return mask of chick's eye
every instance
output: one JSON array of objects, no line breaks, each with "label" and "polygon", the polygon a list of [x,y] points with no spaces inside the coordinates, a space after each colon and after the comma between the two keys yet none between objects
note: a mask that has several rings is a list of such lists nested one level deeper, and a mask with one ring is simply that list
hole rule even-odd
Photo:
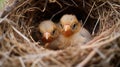
[{"label": "chick's eye", "polygon": [[78,24],[74,24],[72,28],[75,29],[77,25]]},{"label": "chick's eye", "polygon": [[52,34],[55,34],[56,30],[54,30],[53,29]]},{"label": "chick's eye", "polygon": [[60,25],[62,27],[63,27],[61,23]]},{"label": "chick's eye", "polygon": [[42,36],[42,34],[43,33],[39,32],[40,36]]}]

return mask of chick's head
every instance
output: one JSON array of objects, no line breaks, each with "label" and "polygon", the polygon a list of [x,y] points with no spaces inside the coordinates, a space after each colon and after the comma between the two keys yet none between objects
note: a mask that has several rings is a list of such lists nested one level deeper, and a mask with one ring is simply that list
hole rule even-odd
[{"label": "chick's head", "polygon": [[39,27],[39,31],[42,37],[42,41],[46,43],[51,42],[56,38],[58,37],[59,33],[58,29],[56,25],[56,23],[55,25],[52,21],[48,20],[45,20],[47,21],[43,21],[40,23],[38,29]]},{"label": "chick's head", "polygon": [[60,20],[60,30],[64,36],[68,37],[71,36],[75,33],[79,31],[81,27],[81,25],[75,15],[70,14],[66,14],[62,16]]}]

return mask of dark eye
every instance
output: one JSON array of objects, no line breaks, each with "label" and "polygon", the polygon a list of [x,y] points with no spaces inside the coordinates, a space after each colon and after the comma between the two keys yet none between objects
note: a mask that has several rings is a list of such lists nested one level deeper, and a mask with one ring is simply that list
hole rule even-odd
[{"label": "dark eye", "polygon": [[64,25],[60,24],[61,27],[64,27],[62,26]]},{"label": "dark eye", "polygon": [[54,30],[53,29],[52,34],[55,34],[56,30]]},{"label": "dark eye", "polygon": [[72,28],[75,29],[77,25],[78,24],[74,24]]},{"label": "dark eye", "polygon": [[40,36],[42,36],[42,34],[43,33],[39,32]]}]

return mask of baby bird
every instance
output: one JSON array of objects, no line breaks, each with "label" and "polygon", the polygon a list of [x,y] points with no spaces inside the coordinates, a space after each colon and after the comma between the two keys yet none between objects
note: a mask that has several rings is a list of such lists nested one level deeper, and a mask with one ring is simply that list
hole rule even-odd
[{"label": "baby bird", "polygon": [[45,47],[52,49],[58,49],[58,45],[56,44],[58,44],[57,40],[58,42],[59,32],[58,27],[56,26],[57,25],[52,22],[53,21],[48,20],[44,20],[46,21],[43,21],[40,23],[38,28],[42,38],[41,38],[43,43],[45,44]]},{"label": "baby bird", "polygon": [[66,14],[62,16],[59,23],[60,29],[60,31],[62,35],[60,36],[60,40],[61,40],[63,44],[59,46],[61,47],[59,48],[65,48],[69,46],[70,45],[84,44],[90,40],[91,40],[91,36],[89,32],[84,28],[82,28],[82,26],[80,22],[78,20],[75,15],[70,14]]}]

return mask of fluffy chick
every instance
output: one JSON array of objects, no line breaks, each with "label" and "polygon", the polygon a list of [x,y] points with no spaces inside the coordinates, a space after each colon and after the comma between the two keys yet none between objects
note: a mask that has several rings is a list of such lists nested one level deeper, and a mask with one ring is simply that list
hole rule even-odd
[{"label": "fluffy chick", "polygon": [[70,14],[66,14],[62,16],[59,23],[60,29],[60,31],[62,35],[61,34],[60,39],[62,42],[62,46],[61,44],[60,48],[65,48],[69,46],[69,45],[84,44],[90,40],[91,40],[91,36],[89,32],[84,28],[83,29],[82,25],[78,20],[75,15]]},{"label": "fluffy chick", "polygon": [[52,21],[48,20],[44,20],[46,21],[43,21],[40,23],[38,28],[41,36],[43,38],[41,38],[43,43],[45,44],[45,47],[52,49],[58,49],[58,43],[59,31],[57,25],[56,27],[56,23],[55,25]]}]

